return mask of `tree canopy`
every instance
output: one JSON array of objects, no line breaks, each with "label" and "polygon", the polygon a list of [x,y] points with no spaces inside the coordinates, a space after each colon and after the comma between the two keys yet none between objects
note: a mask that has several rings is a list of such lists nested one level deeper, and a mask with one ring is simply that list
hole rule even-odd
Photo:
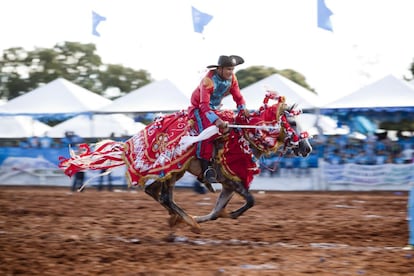
[{"label": "tree canopy", "polygon": [[[141,87],[153,81],[149,72],[145,70],[137,70],[116,64],[103,64],[101,58],[96,52],[96,46],[93,44],[84,44],[77,42],[65,42],[56,44],[52,49],[44,48],[36,48],[30,51],[21,47],[17,47],[4,50],[0,60],[0,98],[9,100],[28,92],[42,85],[61,77],[89,90],[105,96],[110,97],[108,91],[116,90],[118,95],[122,95]],[[271,67],[259,66],[253,66],[240,70],[236,73],[241,89],[271,75],[277,73],[314,92],[314,91],[307,83],[305,77],[301,74],[291,69],[287,69],[279,70]]]},{"label": "tree canopy", "polygon": [[411,73],[412,77],[411,79],[414,79],[414,58],[411,64],[409,69]]},{"label": "tree canopy", "polygon": [[245,69],[240,70],[235,73],[238,79],[240,88],[244,88],[250,85],[267,77],[276,73],[281,75],[285,77],[307,89],[315,93],[314,89],[310,87],[306,81],[306,78],[301,74],[291,69],[287,69],[279,70],[271,67],[259,66],[252,66]]},{"label": "tree canopy", "polygon": [[59,77],[64,78],[82,87],[99,94],[104,94],[107,89],[117,89],[121,94],[130,92],[153,81],[149,72],[142,70],[137,70],[120,65],[108,64],[103,64],[100,56],[96,54],[96,46],[93,44],[84,44],[76,42],[64,42],[55,45],[52,49],[42,48],[36,48],[30,51],[17,47],[4,50],[0,60],[0,98],[12,99],[30,91],[41,85],[54,80]]}]

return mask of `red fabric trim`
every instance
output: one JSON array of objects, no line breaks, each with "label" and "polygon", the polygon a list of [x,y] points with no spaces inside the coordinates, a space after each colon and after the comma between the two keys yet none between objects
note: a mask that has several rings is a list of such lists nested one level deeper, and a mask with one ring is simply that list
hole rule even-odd
[{"label": "red fabric trim", "polygon": [[249,146],[248,142],[242,135],[242,133],[237,130],[232,130],[228,135],[223,145],[223,149],[219,151],[218,159],[222,166],[222,171],[225,176],[235,181],[242,181],[245,187],[248,189],[255,175],[261,172],[254,160],[253,154]]}]

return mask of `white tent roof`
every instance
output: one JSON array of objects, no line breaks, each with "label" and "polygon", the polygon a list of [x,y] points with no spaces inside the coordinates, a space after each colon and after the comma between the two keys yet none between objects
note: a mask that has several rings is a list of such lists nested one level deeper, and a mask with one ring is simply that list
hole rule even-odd
[{"label": "white tent roof", "polygon": [[115,100],[109,105],[99,110],[99,112],[106,113],[127,113],[150,112],[168,112],[181,110],[183,109],[187,109],[190,104],[190,99],[175,86],[171,81],[166,79],[159,81],[155,81],[129,93]]},{"label": "white tent roof", "polygon": [[140,122],[136,122],[131,118],[122,114],[96,114],[92,116],[84,115],[78,115],[61,123],[56,125],[47,132],[48,136],[56,138],[59,137],[64,137],[66,131],[71,131],[83,138],[98,137],[110,137],[112,133],[117,137],[126,136],[131,136],[133,135],[146,126]]},{"label": "white tent roof", "polygon": [[[254,109],[258,109],[262,104],[267,90],[275,91],[280,95],[285,96],[288,104],[298,104],[298,107],[302,109],[313,109],[317,108],[320,102],[317,95],[312,92],[279,74],[274,74],[265,78],[242,89],[241,92],[245,99],[247,108],[251,110]],[[223,100],[223,109],[235,109],[236,105],[230,95]]]},{"label": "white tent roof", "polygon": [[86,112],[91,112],[111,103],[111,101],[99,95],[77,85],[62,78],[59,78],[45,85],[35,89],[25,94],[15,98],[5,104],[0,106],[0,113],[12,114],[39,115],[62,114],[76,114]]},{"label": "white tent roof", "polygon": [[362,108],[367,108],[404,107],[414,107],[414,87],[407,82],[399,79],[392,75],[388,75],[383,78],[357,90],[350,94],[330,103],[326,104],[323,108],[330,109]]},{"label": "white tent roof", "polygon": [[[342,127],[338,127],[337,121],[329,116],[317,114],[304,113],[299,115],[296,121],[301,125],[302,130],[307,131],[311,135],[323,134],[326,135],[343,135],[349,133],[349,128]],[[323,133],[318,133],[321,131]]]},{"label": "white tent roof", "polygon": [[25,138],[33,136],[43,136],[51,127],[37,120],[35,120],[28,116],[0,116],[0,138]]}]

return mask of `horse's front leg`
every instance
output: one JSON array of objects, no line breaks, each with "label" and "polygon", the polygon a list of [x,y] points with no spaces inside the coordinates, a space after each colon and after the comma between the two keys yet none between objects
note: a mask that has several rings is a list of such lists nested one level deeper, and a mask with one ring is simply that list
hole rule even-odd
[{"label": "horse's front leg", "polygon": [[146,194],[150,195],[153,198],[159,203],[167,210],[170,215],[169,224],[171,227],[178,224],[180,220],[181,221],[182,221],[181,217],[177,214],[175,212],[170,206],[160,199],[163,189],[165,194],[166,193],[168,188],[167,187],[167,183],[163,182],[154,181],[154,182],[146,186],[144,190]]},{"label": "horse's front leg", "polygon": [[229,214],[231,218],[235,219],[242,215],[243,213],[254,206],[255,202],[255,200],[252,194],[244,187],[243,183],[239,182],[238,181],[235,187],[235,192],[242,196],[245,200],[246,201],[244,205],[238,209],[233,211]]},{"label": "horse's front leg", "polygon": [[223,187],[216,202],[215,206],[211,212],[207,215],[201,216],[197,216],[196,215],[195,220],[200,223],[205,222],[210,220],[214,220],[221,216],[225,216],[227,215],[223,215],[223,212],[228,203],[232,197],[234,193],[233,189],[225,186],[223,186]]},{"label": "horse's front leg", "polygon": [[166,182],[166,184],[161,190],[160,201],[162,205],[166,205],[172,212],[170,219],[170,225],[171,227],[177,224],[177,222],[181,219],[191,226],[191,230],[196,233],[201,233],[201,227],[192,216],[188,215],[184,210],[175,203],[173,195],[174,187],[175,183],[175,179]]}]

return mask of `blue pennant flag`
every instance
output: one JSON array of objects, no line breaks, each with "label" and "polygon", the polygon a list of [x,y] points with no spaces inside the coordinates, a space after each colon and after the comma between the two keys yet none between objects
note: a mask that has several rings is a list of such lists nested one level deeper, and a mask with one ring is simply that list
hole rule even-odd
[{"label": "blue pennant flag", "polygon": [[100,35],[97,30],[97,27],[101,21],[105,21],[106,19],[107,18],[100,15],[93,11],[92,12],[92,34],[99,37]]},{"label": "blue pennant flag", "polygon": [[318,27],[329,31],[333,32],[333,30],[332,25],[330,20],[330,16],[333,15],[332,11],[326,6],[324,0],[317,0],[317,23]]},{"label": "blue pennant flag", "polygon": [[205,26],[212,20],[213,16],[210,15],[202,12],[193,7],[192,8],[192,17],[193,21],[194,31],[198,33],[202,33],[203,31]]}]

